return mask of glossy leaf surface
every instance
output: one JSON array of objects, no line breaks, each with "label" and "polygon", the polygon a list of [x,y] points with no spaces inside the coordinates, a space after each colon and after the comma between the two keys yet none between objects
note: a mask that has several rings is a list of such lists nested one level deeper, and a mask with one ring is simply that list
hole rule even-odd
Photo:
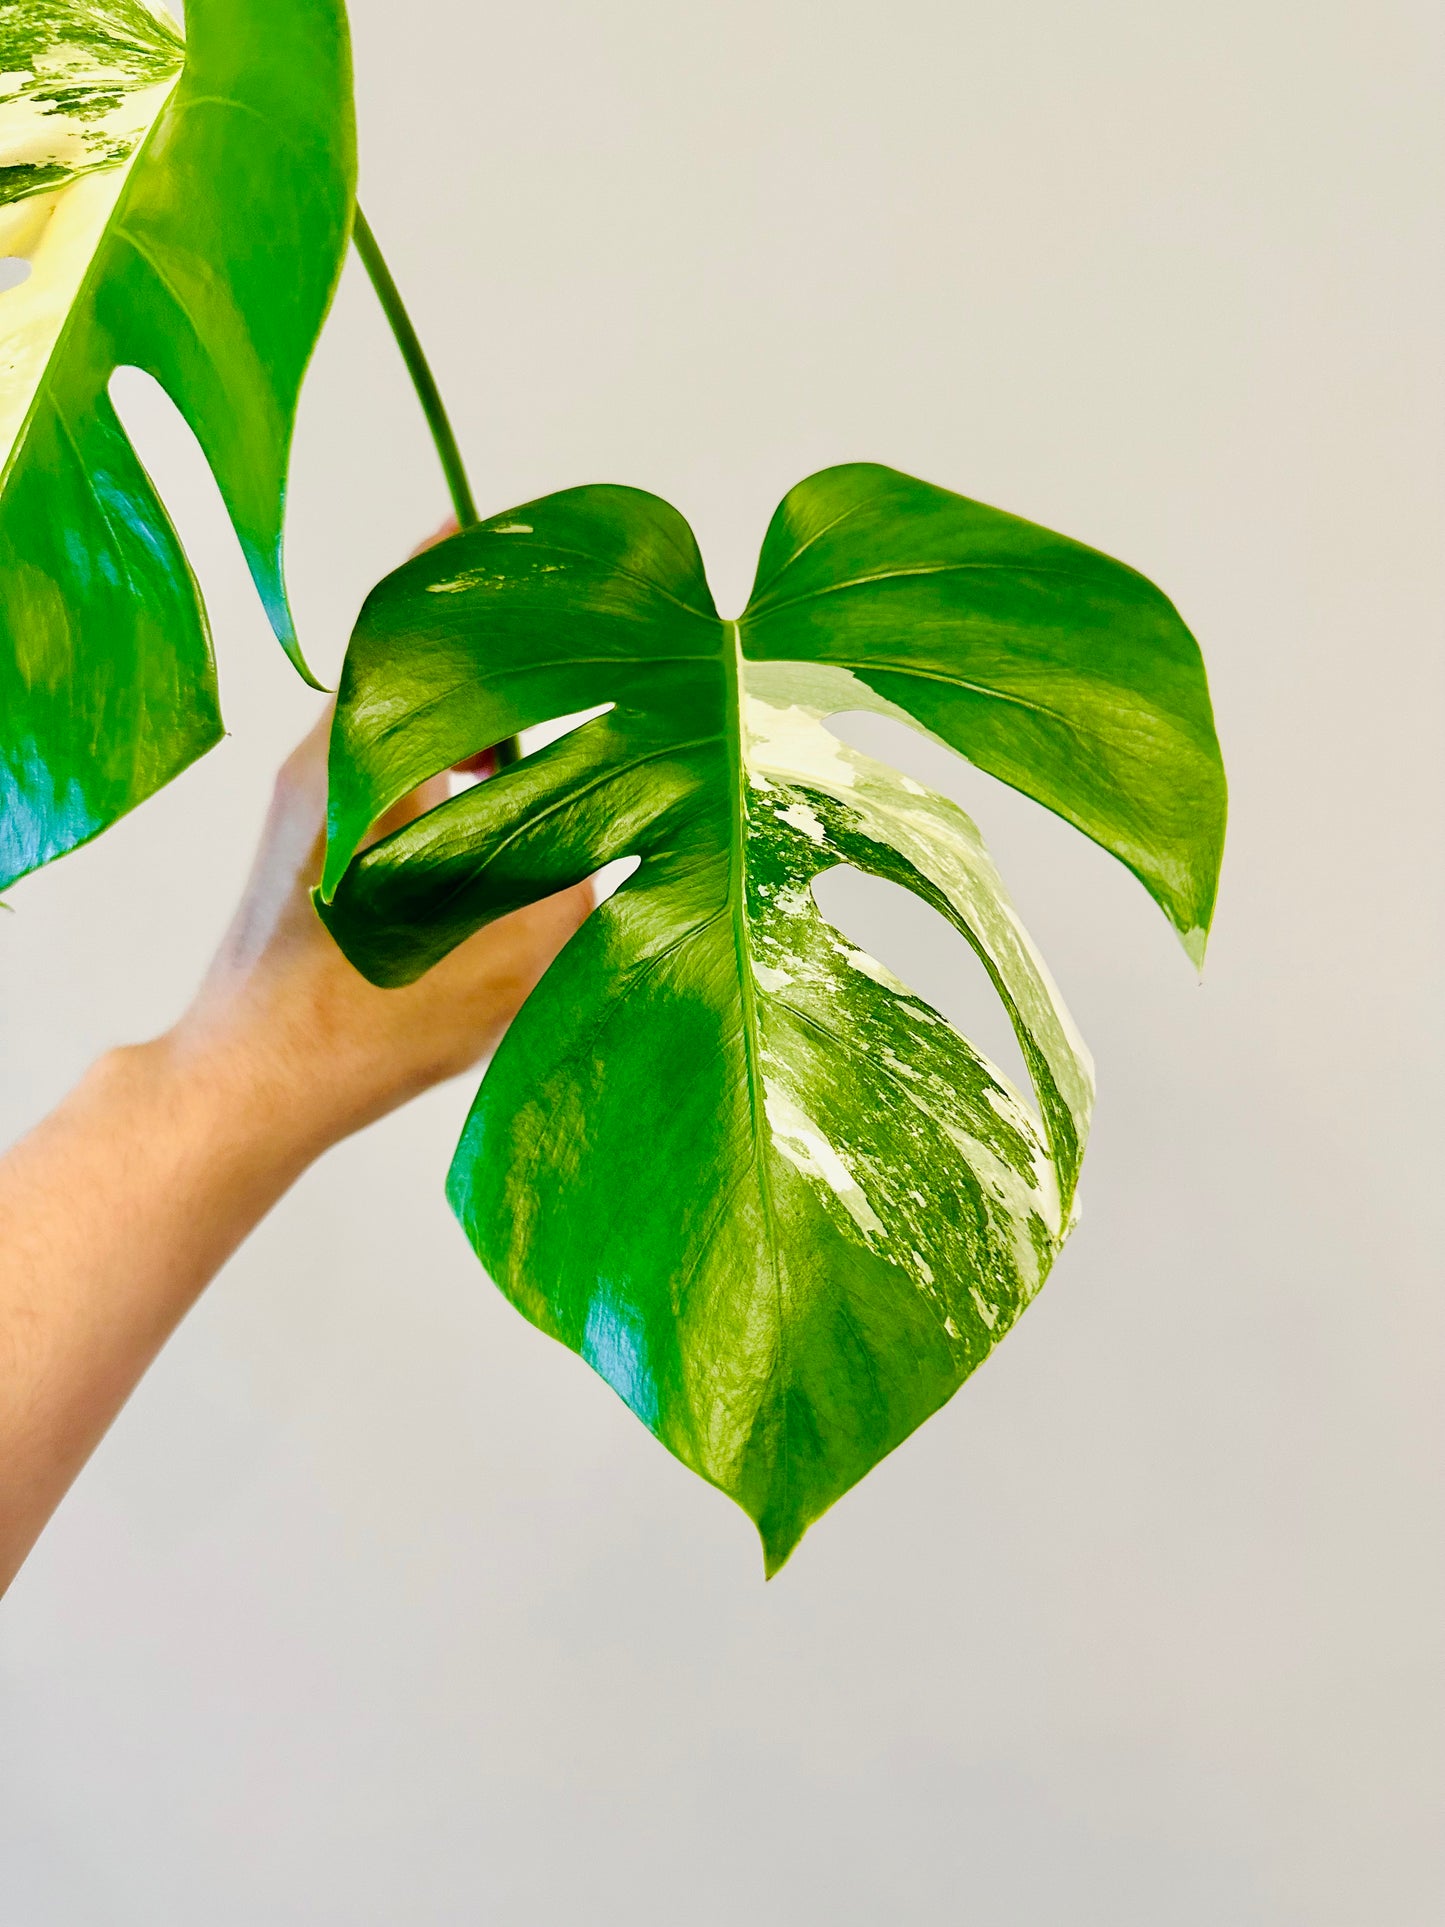
[{"label": "glossy leaf surface", "polygon": [[[1223,830],[1224,786],[1199,650],[1166,599],[1134,572],[1063,538],[890,470],[861,464],[818,475],[789,494],[769,529],[749,609],[736,623],[718,618],[690,529],[665,503],[625,488],[573,489],[494,519],[415,560],[374,591],[351,642],[333,737],[331,841],[322,911],[347,953],[379,983],[406,982],[487,921],[627,854],[640,867],[583,928],[523,1009],[486,1076],[452,1168],[450,1197],[491,1275],[528,1317],[585,1357],[678,1457],[736,1499],[758,1523],[773,1571],[815,1517],[957,1390],[1037,1291],[1070,1226],[1092,1091],[1089,1060],[969,818],[949,801],[843,744],[823,726],[828,714],[870,708],[905,716],[1075,822],[1137,871],[1198,955],[1210,915]],[[932,904],[973,944],[1007,1009],[1034,1084],[1034,1105],[945,1021],[820,916],[811,883],[839,863],[895,880]],[[357,856],[370,825],[417,782],[523,727],[606,703],[606,712]]]},{"label": "glossy leaf surface", "polygon": [[0,293],[0,886],[91,837],[195,760],[222,731],[204,608],[173,529],[116,416],[106,388],[116,367],[133,364],[155,377],[190,422],[213,470],[276,633],[301,666],[282,576],[281,543],[287,457],[301,379],[334,288],[348,238],[355,167],[349,50],[342,0],[189,0],[187,41],[166,13],[139,0],[8,0],[0,9],[0,255],[24,258],[29,277]]}]

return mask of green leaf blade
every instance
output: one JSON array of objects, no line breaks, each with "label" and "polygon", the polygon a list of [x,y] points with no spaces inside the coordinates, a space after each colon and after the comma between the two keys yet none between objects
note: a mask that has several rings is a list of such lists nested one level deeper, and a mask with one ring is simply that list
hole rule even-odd
[{"label": "green leaf blade", "polygon": [[[674,623],[672,671],[717,679],[716,614],[694,537],[675,509],[640,490],[599,486],[570,490],[491,518],[421,555],[378,585],[363,608],[343,666],[332,746],[328,849],[321,893],[330,899],[372,823],[427,777],[542,721],[614,700],[655,670],[652,654],[639,655],[636,638],[659,622]],[[567,611],[566,632],[554,629],[557,610]]]},{"label": "green leaf blade", "polygon": [[[758,1045],[750,1048],[742,1015],[699,994],[699,986],[728,979],[734,954],[725,916],[708,913],[689,879],[669,879],[670,915],[624,885],[556,966],[547,998],[527,1005],[489,1071],[454,1161],[448,1194],[490,1274],[525,1315],[587,1359],[678,1458],[740,1503],[759,1525],[770,1571],[781,1564],[809,1524],[951,1396],[1039,1288],[1056,1241],[1037,1208],[1020,1230],[976,1165],[1016,1183],[1044,1156],[1037,1132],[986,1065],[923,1006],[901,1016],[895,994],[838,960],[822,920],[789,955],[818,974],[810,1001],[759,995]],[[888,1067],[895,1046],[906,1051],[917,1089]],[[756,1049],[766,1068],[754,1101],[750,1066]],[[598,978],[614,986],[599,1012]],[[848,1035],[834,1029],[843,996]]]},{"label": "green leaf blade", "polygon": [[[448,1195],[494,1281],[532,1321],[586,1358],[674,1454],[750,1512],[775,1571],[813,1520],[948,1399],[1033,1299],[1068,1232],[1093,1095],[1089,1058],[969,819],[951,803],[839,742],[824,719],[874,696],[835,662],[758,659],[748,629],[715,616],[690,533],[667,507],[632,491],[593,489],[547,498],[439,546],[382,585],[363,614],[344,675],[332,745],[334,847],[320,909],[352,961],[379,982],[406,982],[492,919],[628,854],[640,867],[569,945],[515,1021],[487,1073],[452,1168]],[[885,875],[931,901],[975,947],[1009,1012],[1036,1090],[1037,1110],[965,1038],[820,916],[811,885],[840,862]],[[603,703],[608,712],[357,854],[370,826],[411,786],[514,729]]]},{"label": "green leaf blade", "polygon": [[[221,733],[213,665],[201,599],[162,506],[122,433],[106,389],[117,366],[137,366],[158,380],[194,429],[216,478],[276,634],[305,673],[283,583],[281,552],[287,459],[301,380],[338,277],[349,231],[354,172],[349,49],[341,0],[191,0],[184,46],[172,22],[137,0],[15,0],[0,23],[0,62],[10,79],[0,101],[0,131],[14,167],[0,169],[0,251],[30,260],[29,279],[0,294],[0,353],[7,375],[0,413],[0,715],[0,802],[5,820],[0,886],[105,827],[205,750]],[[50,584],[48,624],[30,621],[37,594],[13,589],[36,574]]]},{"label": "green leaf blade", "polygon": [[[88,470],[81,472],[71,458],[62,423],[47,415],[31,428],[33,458],[13,480],[0,521],[0,804],[0,888],[89,840],[215,745],[223,734],[206,619],[187,562],[167,519],[140,523],[122,511],[94,515],[95,496],[124,505],[149,485],[106,398],[91,427]],[[70,534],[78,522],[90,528],[89,547],[78,554]]]},{"label": "green leaf blade", "polygon": [[1015,517],[878,465],[858,464],[822,472],[791,491],[770,526],[743,629],[747,651],[769,659],[825,662],[847,671],[872,695],[862,702],[921,724],[975,764],[1063,816],[1132,869],[1172,921],[1193,960],[1201,961],[1214,906],[1226,818],[1226,786],[1199,647],[1166,597],[1143,577],[1100,553]]}]

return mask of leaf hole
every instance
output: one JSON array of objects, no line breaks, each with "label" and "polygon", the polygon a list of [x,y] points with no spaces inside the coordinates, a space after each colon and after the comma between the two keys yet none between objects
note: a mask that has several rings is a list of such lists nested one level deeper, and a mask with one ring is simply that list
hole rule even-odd
[{"label": "leaf hole", "polygon": [[972,816],[1006,814],[1012,810],[1025,820],[1041,807],[1012,789],[921,728],[897,717],[864,710],[848,710],[833,713],[824,720],[828,730],[852,748],[886,763],[954,800]]},{"label": "leaf hole", "polygon": [[[419,814],[427,815],[457,797],[528,760],[549,745],[566,737],[616,706],[610,702],[548,720],[521,730],[517,739],[522,754],[505,767],[499,763],[500,742],[487,746],[448,768],[433,772],[429,782],[445,779],[444,791]],[[416,792],[374,818],[360,847],[367,848],[403,824],[417,819],[419,800]],[[606,866],[598,875],[605,881],[594,884],[598,903],[615,892],[641,859],[626,857]]]},{"label": "leaf hole", "polygon": [[[108,397],[199,581],[208,613],[228,728],[247,737],[260,716],[274,712],[278,689],[302,690],[279,647],[273,643],[237,537],[200,442],[182,411],[152,374],[125,363],[114,370],[107,385]],[[329,665],[312,660],[312,668],[326,680]]]},{"label": "leaf hole", "polygon": [[1158,913],[1121,863],[1062,818],[917,728],[891,717],[863,711],[843,711],[828,717],[826,726],[840,740],[953,800],[974,819],[1008,887],[1012,900],[1057,977],[1069,979],[1072,958],[1114,969],[1121,941],[1173,945],[1159,923]]},{"label": "leaf hole", "polygon": [[613,860],[595,874],[592,880],[594,896],[597,903],[601,904],[613,895],[640,868],[641,856],[631,855]]},{"label": "leaf hole", "polygon": [[[544,748],[581,728],[584,724],[610,711],[615,705],[609,702],[549,720],[520,731],[517,741],[521,752],[518,762],[524,762]],[[498,745],[493,744],[451,770],[451,794],[456,795],[496,774]]]},{"label": "leaf hole", "polygon": [[32,270],[30,261],[20,256],[0,256],[0,294],[24,283],[29,277]]},{"label": "leaf hole", "polygon": [[1006,1010],[984,966],[970,944],[940,912],[900,884],[845,866],[838,866],[815,877],[812,891],[822,916],[861,951],[884,966],[941,1015],[1000,1070],[1024,1097],[1032,1097],[1032,1083]]}]

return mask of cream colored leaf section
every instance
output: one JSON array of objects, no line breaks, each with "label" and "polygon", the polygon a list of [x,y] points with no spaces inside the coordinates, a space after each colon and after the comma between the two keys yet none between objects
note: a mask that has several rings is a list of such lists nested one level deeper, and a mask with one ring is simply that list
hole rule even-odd
[{"label": "cream colored leaf section", "polygon": [[167,14],[130,0],[87,6],[15,1],[0,21],[0,256],[28,261],[29,277],[0,294],[0,469],[8,467],[52,357],[141,147],[175,86],[184,56],[179,30]]},{"label": "cream colored leaf section", "polygon": [[[772,834],[792,834],[816,846],[825,839],[839,863],[858,858],[825,832],[822,797],[843,807],[851,834],[890,850],[947,900],[1004,997],[1022,1044],[1041,1058],[1083,1146],[1094,1096],[1092,1060],[971,819],[951,801],[843,743],[824,726],[823,717],[853,708],[887,709],[847,672],[821,665],[745,662],[745,763],[757,801],[751,813],[773,825]],[[998,1067],[980,1058],[997,1088],[992,1101],[1009,1133],[1033,1147],[1026,1170],[988,1172],[1001,1198],[1007,1194],[1017,1222],[1036,1212],[1056,1246],[1069,1230],[1050,1130],[1035,1108]],[[893,1066],[910,1102],[934,1115],[976,1169],[994,1164],[987,1127],[962,1133],[944,1092],[931,1101],[922,1079],[901,1061]],[[895,993],[916,1026],[943,1021],[867,953],[840,943],[837,956],[851,969]],[[768,943],[754,968],[762,995],[786,995],[791,978],[808,967]],[[801,893],[792,913],[809,919],[817,914],[810,893]],[[785,1153],[799,1142],[796,1131],[783,1133]]]}]

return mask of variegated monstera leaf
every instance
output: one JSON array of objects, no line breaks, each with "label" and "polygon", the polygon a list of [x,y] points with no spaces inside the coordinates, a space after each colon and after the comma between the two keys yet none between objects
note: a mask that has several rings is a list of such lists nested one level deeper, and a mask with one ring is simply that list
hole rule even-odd
[{"label": "variegated monstera leaf", "polygon": [[349,50],[343,0],[187,0],[188,37],[149,0],[0,0],[0,256],[24,259],[29,276],[0,292],[0,886],[89,838],[192,762],[222,733],[204,609],[178,540],[110,404],[107,384],[118,365],[134,365],[155,376],[192,425],[214,472],[276,633],[301,666],[282,579],[281,542],[287,457],[300,382],[335,285],[350,230],[354,167]]},{"label": "variegated monstera leaf", "polygon": [[[955,805],[830,735],[828,714],[866,708],[905,718],[1067,818],[1136,871],[1198,958],[1212,911],[1224,822],[1224,780],[1199,650],[1169,601],[1135,572],[1065,538],[884,468],[852,465],[818,475],[789,494],[769,529],[752,598],[739,621],[718,618],[691,531],[673,509],[644,493],[598,486],[550,496],[453,538],[379,585],[352,639],[333,736],[331,848],[322,912],[349,956],[380,984],[410,980],[480,925],[625,855],[641,865],[575,938],[525,1006],[488,1071],[450,1174],[450,1196],[486,1267],[528,1318],[583,1355],[680,1459],[735,1498],[759,1524],[769,1571],[783,1561],[809,1523],[958,1389],[1037,1292],[1070,1226],[1091,1098],[1090,1062],[971,822]],[[820,916],[810,885],[840,863],[899,882],[938,908],[973,945],[1008,1010],[1033,1082],[1037,1109],[975,1047]],[[358,856],[369,825],[418,782],[519,729],[605,703],[611,708],[494,779],[460,794]]]}]

